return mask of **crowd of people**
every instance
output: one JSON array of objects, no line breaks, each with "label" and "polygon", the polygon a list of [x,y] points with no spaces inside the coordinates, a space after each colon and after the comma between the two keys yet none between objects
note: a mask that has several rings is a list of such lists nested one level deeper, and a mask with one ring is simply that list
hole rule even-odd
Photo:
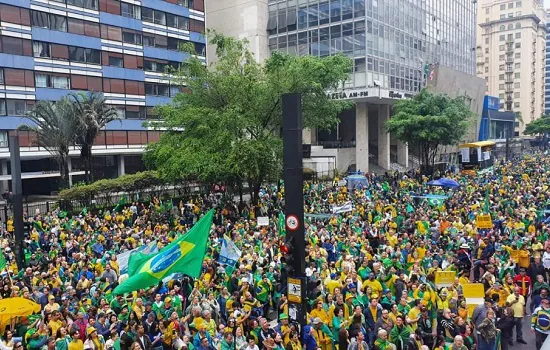
[{"label": "crowd of people", "polygon": [[[66,216],[59,211],[24,216],[31,227],[25,242],[25,266],[18,270],[14,256],[13,223],[11,217],[1,229],[1,250],[7,262],[0,281],[0,298],[23,297],[40,304],[42,313],[14,318],[0,326],[2,349],[108,350],[113,349],[286,350],[371,350],[475,350],[509,349],[514,343],[526,343],[522,325],[529,315],[536,342],[532,348],[540,349],[550,331],[549,277],[550,273],[550,225],[545,212],[549,207],[550,157],[540,154],[508,163],[495,164],[494,170],[473,176],[446,173],[461,185],[455,189],[427,186],[428,178],[414,171],[377,176],[368,174],[366,185],[350,190],[337,179],[332,183],[306,183],[304,189],[306,220],[306,276],[315,288],[307,292],[307,326],[300,330],[286,296],[285,265],[281,248],[285,238],[278,223],[279,212],[284,208],[284,186],[271,185],[261,188],[258,203],[252,205],[213,193],[184,199],[169,212],[160,214],[158,203],[131,202],[119,211],[89,212]],[[122,295],[112,293],[123,273],[117,255],[153,242],[161,249],[185,232],[210,208],[217,209],[200,279],[185,277],[185,271],[149,288]],[[218,262],[223,239],[232,241],[242,251],[236,266],[227,266]],[[463,290],[473,282],[483,285],[484,303],[470,306]],[[443,286],[435,282],[440,271],[454,271],[455,279]],[[492,229],[478,229],[475,222],[484,213],[492,216]],[[352,210],[332,215],[331,208],[351,201]],[[434,203],[421,197],[427,194],[444,195],[448,198]],[[258,226],[258,217],[270,217],[268,226]]]}]

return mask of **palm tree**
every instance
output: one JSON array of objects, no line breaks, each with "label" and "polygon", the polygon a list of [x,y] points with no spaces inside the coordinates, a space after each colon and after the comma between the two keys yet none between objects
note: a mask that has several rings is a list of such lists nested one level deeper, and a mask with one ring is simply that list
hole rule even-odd
[{"label": "palm tree", "polygon": [[93,181],[93,172],[92,147],[95,139],[100,130],[104,128],[109,122],[119,119],[115,109],[107,104],[103,94],[95,92],[90,92],[86,94],[70,94],[71,98],[74,104],[77,117],[79,124],[76,142],[81,148],[81,157],[84,159],[86,184]]},{"label": "palm tree", "polygon": [[34,124],[21,126],[20,129],[25,129],[33,131],[37,134],[38,144],[46,149],[56,160],[58,164],[61,178],[61,188],[69,187],[69,177],[68,160],[70,147],[74,145],[76,140],[78,124],[79,122],[74,113],[74,106],[68,98],[64,97],[56,102],[46,101],[39,101],[32,110],[28,112],[27,116]]}]

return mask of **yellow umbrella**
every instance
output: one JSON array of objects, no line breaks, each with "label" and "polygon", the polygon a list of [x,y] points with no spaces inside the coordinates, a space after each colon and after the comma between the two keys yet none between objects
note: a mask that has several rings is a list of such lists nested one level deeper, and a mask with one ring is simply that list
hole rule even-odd
[{"label": "yellow umbrella", "polygon": [[41,310],[41,306],[34,302],[25,298],[19,297],[14,297],[0,300],[0,325],[6,324],[9,320],[15,317],[29,316],[34,313],[39,313]]}]

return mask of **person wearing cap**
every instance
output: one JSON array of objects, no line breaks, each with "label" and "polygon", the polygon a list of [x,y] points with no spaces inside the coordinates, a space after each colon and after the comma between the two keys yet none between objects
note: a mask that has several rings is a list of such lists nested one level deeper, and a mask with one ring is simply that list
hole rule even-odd
[{"label": "person wearing cap", "polygon": [[531,293],[532,283],[531,277],[527,276],[525,268],[520,268],[520,273],[513,278],[514,283],[519,289],[520,287],[520,293],[526,300]]},{"label": "person wearing cap", "polygon": [[105,348],[105,342],[104,338],[100,335],[98,335],[97,331],[94,327],[90,327],[89,329],[88,327],[87,334],[88,334],[87,339],[84,343],[84,350],[104,350]]},{"label": "person wearing cap", "polygon": [[313,336],[318,346],[322,350],[331,350],[333,342],[332,335],[329,329],[326,324],[324,324],[320,318],[316,317],[317,318],[313,318],[311,324],[312,324]]},{"label": "person wearing cap", "polygon": [[535,344],[537,350],[543,350],[542,346],[547,339],[550,332],[550,299],[547,297],[541,300],[541,305],[534,310],[531,319],[531,331],[535,333]]},{"label": "person wearing cap", "polygon": [[279,315],[279,322],[274,330],[278,333],[283,337],[283,343],[285,347],[289,342],[290,340],[290,334],[292,330],[292,328],[289,323],[289,316],[285,313],[283,313]]},{"label": "person wearing cap", "polygon": [[55,302],[55,298],[54,295],[49,295],[48,298],[48,304],[44,306],[45,313],[46,312],[51,313],[51,312],[60,310],[60,306],[59,304]]}]

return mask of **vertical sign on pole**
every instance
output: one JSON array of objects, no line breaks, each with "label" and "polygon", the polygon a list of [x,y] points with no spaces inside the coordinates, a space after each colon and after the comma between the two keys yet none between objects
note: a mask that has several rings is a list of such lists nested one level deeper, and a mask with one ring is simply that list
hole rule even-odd
[{"label": "vertical sign on pole", "polygon": [[283,131],[283,153],[285,197],[285,221],[287,241],[292,241],[292,260],[293,276],[288,276],[287,292],[289,299],[289,317],[294,321],[299,323],[302,330],[306,323],[306,301],[305,295],[306,291],[305,266],[305,235],[304,230],[303,177],[302,159],[303,155],[302,140],[302,131],[301,94],[283,94],[282,99]]},{"label": "vertical sign on pole", "polygon": [[11,172],[12,198],[14,230],[15,230],[15,256],[17,265],[20,270],[24,268],[24,263],[23,242],[24,238],[23,219],[23,206],[21,170],[20,151],[18,135],[13,135],[9,137]]}]

